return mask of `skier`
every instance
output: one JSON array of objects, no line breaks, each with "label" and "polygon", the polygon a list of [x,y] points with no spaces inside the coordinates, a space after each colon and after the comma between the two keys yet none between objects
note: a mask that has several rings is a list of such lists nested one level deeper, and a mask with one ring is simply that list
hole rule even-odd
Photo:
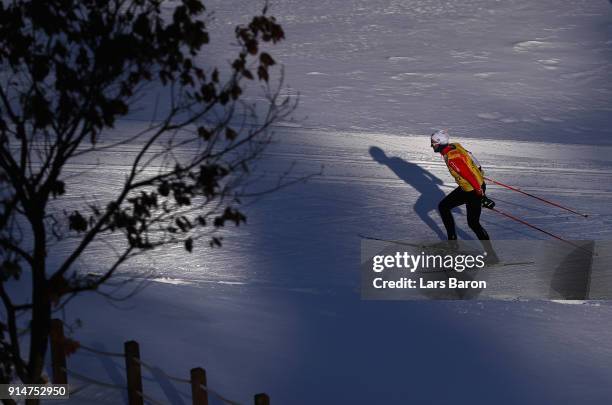
[{"label": "skier", "polygon": [[439,130],[431,135],[431,146],[435,152],[442,155],[451,174],[459,186],[439,202],[438,208],[447,232],[448,240],[457,240],[454,220],[451,211],[454,208],[464,204],[466,205],[468,225],[480,240],[492,261],[498,260],[489,241],[489,235],[480,223],[481,207],[493,208],[496,204],[485,195],[486,186],[481,165],[473,155],[458,143],[449,143],[449,135],[447,130]]}]

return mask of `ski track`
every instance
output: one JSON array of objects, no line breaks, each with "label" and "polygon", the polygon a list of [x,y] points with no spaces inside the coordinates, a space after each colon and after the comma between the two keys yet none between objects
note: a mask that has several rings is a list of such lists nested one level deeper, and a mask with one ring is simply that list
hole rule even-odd
[{"label": "ski track", "polygon": [[[237,229],[230,228],[221,231],[228,241],[226,248],[211,252],[207,264],[190,257],[187,263],[174,264],[172,248],[167,254],[156,255],[155,260],[145,259],[131,266],[136,268],[161,270],[161,276],[191,282],[211,278],[210,271],[202,272],[197,270],[216,268],[217,281],[265,282],[295,288],[306,279],[322,288],[319,275],[305,276],[299,274],[305,263],[325,268],[330,246],[323,247],[326,254],[316,254],[326,239],[336,246],[334,255],[348,263],[333,269],[331,276],[335,283],[352,285],[356,280],[345,278],[353,258],[358,256],[359,241],[356,235],[365,232],[392,239],[440,239],[443,228],[436,210],[438,201],[456,186],[440,157],[432,152],[426,135],[402,136],[361,133],[357,134],[280,127],[277,131],[277,142],[271,145],[256,169],[256,175],[264,174],[263,181],[272,183],[294,162],[295,166],[290,178],[295,178],[324,170],[322,175],[269,196],[247,207],[248,227]],[[487,176],[586,213],[591,217],[584,219],[491,183],[488,187],[488,195],[498,202],[498,208],[535,223],[547,230],[570,239],[606,239],[612,237],[608,219],[612,213],[609,204],[612,194],[612,160],[605,160],[605,156],[612,156],[612,147],[565,145],[555,145],[544,148],[538,143],[455,138],[474,152],[483,165]],[[103,199],[121,180],[137,147],[128,146],[115,153],[102,152],[95,162],[77,162],[65,171],[75,176],[61,209],[75,208],[83,195]],[[494,239],[547,238],[545,236],[486,211],[482,219]],[[273,269],[258,271],[255,280],[249,269],[256,267],[266,268],[278,252],[299,262],[286,274],[277,275]],[[394,163],[390,165],[378,163],[370,153],[372,147],[380,148]],[[464,238],[473,238],[462,213],[456,220]],[[105,162],[105,176],[96,175],[97,160]],[[421,177],[422,172],[437,178],[438,184]],[[429,225],[424,222],[425,214],[430,220]]]}]

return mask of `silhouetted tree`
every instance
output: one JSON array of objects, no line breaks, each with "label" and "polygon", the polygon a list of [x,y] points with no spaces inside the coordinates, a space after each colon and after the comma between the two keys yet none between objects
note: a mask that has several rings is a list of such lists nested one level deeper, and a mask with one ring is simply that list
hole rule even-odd
[{"label": "silhouetted tree", "polygon": [[[284,39],[283,29],[265,9],[246,25],[235,27],[236,55],[225,69],[216,70],[204,51],[209,40],[209,16],[200,0],[165,1],[157,0],[17,0],[0,2],[0,295],[5,309],[0,324],[0,379],[6,383],[15,373],[24,383],[41,383],[52,313],[81,291],[99,290],[128,258],[171,244],[182,244],[189,253],[198,239],[205,238],[212,245],[221,245],[221,239],[208,232],[229,223],[240,225],[246,216],[238,209],[252,162],[259,157],[271,139],[270,124],[292,112],[296,100],[278,96],[282,87],[282,71],[274,86],[268,82],[274,60],[261,46],[274,43]],[[129,168],[109,201],[98,201],[92,198],[64,201],[74,182],[83,181],[65,173],[66,166],[77,159],[95,162],[101,154],[120,149]],[[155,99],[155,111],[151,121],[118,137],[109,137],[109,131],[144,98]],[[117,254],[109,266],[96,262],[92,268],[78,269],[75,263],[87,249],[100,242],[109,243],[109,254]],[[243,87],[249,81],[260,83],[267,100],[256,105],[242,101]],[[70,251],[59,260],[49,260],[51,245],[69,240]],[[16,290],[6,288],[26,273],[26,293],[17,298]],[[27,354],[22,349],[22,339],[27,339]],[[277,185],[288,183],[282,177]],[[98,171],[103,177],[104,165]]]}]

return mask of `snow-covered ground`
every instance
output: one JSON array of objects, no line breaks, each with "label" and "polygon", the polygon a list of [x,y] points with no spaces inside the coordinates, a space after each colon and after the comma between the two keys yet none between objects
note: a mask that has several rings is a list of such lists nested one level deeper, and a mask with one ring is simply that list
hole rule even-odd
[{"label": "snow-covered ground", "polygon": [[[433,128],[448,127],[462,136],[581,143],[612,143],[609,117],[612,110],[612,85],[610,79],[612,55],[612,7],[606,0],[459,0],[455,1],[439,0],[352,0],[320,1],[281,0],[270,2],[271,12],[279,17],[287,33],[287,41],[273,52],[287,67],[287,83],[301,93],[300,117],[306,117],[303,126],[329,129],[385,132],[396,135],[415,133],[431,133]],[[217,18],[215,26],[225,28],[211,39],[225,48],[235,23],[244,23],[251,14],[261,10],[260,2],[216,0],[209,3]],[[219,48],[220,61],[229,56]]]},{"label": "snow-covered ground", "polygon": [[[430,152],[427,137],[281,129],[278,144],[271,149],[261,170],[280,173],[292,161],[298,161],[297,174],[315,172],[324,164],[324,175],[261,200],[249,208],[249,226],[230,231],[223,249],[201,249],[188,256],[179,248],[127,265],[129,273],[154,269],[158,279],[132,300],[112,306],[100,298],[77,298],[68,311],[69,317],[81,318],[85,325],[74,334],[84,344],[108,351],[121,351],[123,340],[139,340],[143,359],[172,375],[185,377],[190,367],[203,366],[208,370],[210,387],[248,404],[253,393],[267,391],[276,403],[405,403],[409,400],[433,403],[547,403],[562,402],[599,403],[612,395],[607,379],[611,377],[612,348],[609,324],[612,308],[606,303],[567,305],[549,302],[377,302],[360,300],[359,232],[395,239],[439,239],[442,226],[434,209],[440,197],[455,186],[439,157]],[[571,239],[611,239],[609,202],[612,194],[610,147],[467,139],[460,139],[479,157],[490,176],[590,213],[588,220],[492,185],[488,193],[503,209]],[[123,361],[80,352],[69,359],[69,369],[122,385]],[[147,373],[146,390],[152,397],[173,403],[188,403],[189,387],[171,382],[160,373]],[[541,238],[540,234],[486,211],[482,221],[495,239]],[[105,190],[111,176],[83,182],[82,192]],[[89,387],[74,398],[98,395],[108,401],[110,393]],[[104,261],[104,252],[95,252],[85,258],[82,265]],[[463,237],[472,238],[463,216],[456,216]]]},{"label": "snow-covered ground", "polygon": [[[612,235],[612,139],[609,124],[612,90],[609,79],[612,47],[612,8],[607,1],[500,1],[468,0],[300,1],[271,2],[271,12],[278,16],[288,36],[275,55],[286,65],[286,82],[302,94],[296,122],[278,128],[278,143],[269,150],[259,169],[278,174],[296,160],[295,175],[314,173],[324,166],[323,175],[253,203],[248,209],[248,226],[229,231],[223,249],[196,249],[192,255],[170,250],[129,264],[124,271],[132,274],[154,270],[158,279],[131,301],[111,305],[99,297],[77,297],[66,313],[85,322],[73,335],[87,345],[108,351],[121,351],[123,340],[138,339],[143,360],[173,375],[186,377],[191,366],[207,368],[210,387],[247,404],[255,392],[268,392],[274,404],[409,403],[605,403],[612,395],[612,328],[612,307],[605,303],[562,304],[549,302],[379,302],[359,300],[359,232],[394,239],[441,239],[444,235],[435,208],[440,198],[455,186],[441,160],[431,152],[427,135],[433,128],[446,127],[479,158],[489,176],[592,214],[586,220],[492,185],[487,190],[499,207],[569,239],[610,239]],[[101,158],[105,172],[90,170],[96,162],[80,162],[70,170],[86,173],[70,191],[73,197],[106,194],[124,171],[127,151]],[[123,384],[123,361],[80,352],[69,359],[68,369],[116,384]],[[256,2],[217,0],[208,4],[216,14],[214,26],[224,28],[213,40],[227,46],[233,26],[261,8]],[[146,373],[145,392],[164,403],[189,404],[188,389],[158,373]],[[482,222],[495,239],[542,238],[538,233],[486,211]],[[124,394],[87,387],[71,403],[124,402]],[[105,259],[105,251],[90,252],[79,265],[93,269]],[[463,238],[473,237],[462,216],[456,217]],[[219,48],[218,61],[228,56]]]}]

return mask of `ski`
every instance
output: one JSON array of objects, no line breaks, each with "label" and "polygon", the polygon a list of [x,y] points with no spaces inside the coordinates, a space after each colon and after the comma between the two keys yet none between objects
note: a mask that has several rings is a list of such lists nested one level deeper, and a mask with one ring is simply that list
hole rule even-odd
[{"label": "ski", "polygon": [[422,244],[409,243],[407,242],[393,240],[381,238],[359,234],[358,235],[359,237],[363,239],[373,240],[378,241],[391,243],[421,248],[429,248],[430,246]]},{"label": "ski", "polygon": [[486,268],[499,267],[517,266],[522,265],[528,265],[535,264],[535,261],[526,261],[520,262],[516,261],[518,262],[501,262],[493,264],[487,265],[485,262],[485,266]]}]

